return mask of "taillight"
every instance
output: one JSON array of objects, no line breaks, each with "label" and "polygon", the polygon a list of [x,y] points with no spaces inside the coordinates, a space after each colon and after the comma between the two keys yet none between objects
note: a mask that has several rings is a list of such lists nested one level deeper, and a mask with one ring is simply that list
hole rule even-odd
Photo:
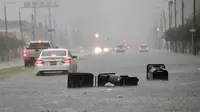
[{"label": "taillight", "polygon": [[40,60],[36,60],[36,64],[44,64],[45,62],[46,61]]},{"label": "taillight", "polygon": [[145,49],[150,49],[148,47]]},{"label": "taillight", "polygon": [[61,61],[63,62],[61,63],[66,64],[71,64],[72,60],[71,58],[67,58]]},{"label": "taillight", "polygon": [[138,48],[141,49],[141,47]]},{"label": "taillight", "polygon": [[41,43],[43,41],[39,40],[38,39],[37,43]]},{"label": "taillight", "polygon": [[26,50],[23,50],[23,56],[26,57],[27,55],[27,54]]}]

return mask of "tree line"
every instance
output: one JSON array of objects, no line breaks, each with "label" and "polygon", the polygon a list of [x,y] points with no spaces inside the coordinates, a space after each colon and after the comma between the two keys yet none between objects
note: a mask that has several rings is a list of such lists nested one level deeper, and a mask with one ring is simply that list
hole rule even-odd
[{"label": "tree line", "polygon": [[[170,44],[167,44],[167,49],[174,52],[185,53],[193,54],[192,53],[192,33],[189,31],[192,27],[193,29],[193,17],[191,17],[187,19],[185,24],[184,25],[180,25],[176,28],[171,28],[169,29],[165,32],[163,38]],[[196,31],[194,36],[195,36],[194,40],[196,47],[195,45],[197,55],[199,55],[200,49],[200,13],[197,13],[196,18],[196,22],[195,27]]]},{"label": "tree line", "polygon": [[8,61],[14,59],[19,58],[21,57],[21,53],[23,46],[24,48],[25,42],[22,40],[20,40],[15,37],[10,37],[0,36],[0,61]]}]

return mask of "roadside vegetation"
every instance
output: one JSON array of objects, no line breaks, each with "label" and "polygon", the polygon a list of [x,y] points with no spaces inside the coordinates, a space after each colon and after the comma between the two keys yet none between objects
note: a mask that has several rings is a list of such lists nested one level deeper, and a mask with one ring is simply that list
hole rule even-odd
[{"label": "roadside vegetation", "polygon": [[[173,28],[169,29],[165,32],[163,38],[170,44],[166,45],[171,47],[168,47],[168,51],[170,48],[170,51],[181,53],[185,53],[185,54],[187,53],[192,54],[192,34],[189,30],[192,28],[193,24],[193,17],[191,17],[187,19],[185,24],[183,25],[178,26],[177,28]],[[195,25],[196,33],[195,32],[196,41],[195,39],[196,45],[197,55],[199,55],[200,49],[200,14],[199,12],[196,16],[196,27]]]},{"label": "roadside vegetation", "polygon": [[19,58],[21,57],[21,51],[23,47],[25,44],[26,43],[22,40],[18,40],[17,38],[13,37],[6,37],[0,36],[0,62],[5,61],[7,61]]},{"label": "roadside vegetation", "polygon": [[0,69],[0,78],[7,76],[9,76],[21,73],[30,69],[34,69],[32,68],[28,68],[28,69],[23,66],[19,66],[15,67],[7,68],[4,69]]}]

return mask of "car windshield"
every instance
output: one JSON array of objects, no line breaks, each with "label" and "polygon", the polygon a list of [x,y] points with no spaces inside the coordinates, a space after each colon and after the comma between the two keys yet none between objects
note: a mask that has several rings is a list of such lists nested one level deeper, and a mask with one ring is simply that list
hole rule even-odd
[{"label": "car windshield", "polygon": [[53,51],[43,51],[41,56],[45,57],[45,56],[49,57],[47,56],[66,56],[66,51],[62,50],[57,50]]},{"label": "car windshield", "polygon": [[48,43],[30,43],[29,47],[27,48],[32,49],[43,49],[50,48],[50,44]]}]

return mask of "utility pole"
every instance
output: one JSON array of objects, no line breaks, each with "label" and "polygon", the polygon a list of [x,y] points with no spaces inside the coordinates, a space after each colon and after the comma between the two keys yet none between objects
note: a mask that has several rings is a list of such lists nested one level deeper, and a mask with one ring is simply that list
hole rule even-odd
[{"label": "utility pole", "polygon": [[57,38],[56,29],[57,25],[56,24],[56,20],[54,20],[53,23],[53,27],[55,31],[54,32],[54,40],[56,44],[56,38],[57,40],[56,36]]},{"label": "utility pole", "polygon": [[[168,0],[168,10],[169,16],[168,14],[169,18],[169,29],[173,28],[172,27],[172,7],[173,1],[172,0]],[[173,44],[172,43],[171,40],[169,44],[171,45],[167,46],[170,48],[170,52],[172,49]],[[167,42],[167,44],[168,44],[168,43]]]},{"label": "utility pole", "polygon": [[172,26],[172,4],[173,4],[172,0],[169,0],[168,3],[168,8],[169,16],[168,14],[169,18],[169,28],[173,27]]},{"label": "utility pole", "polygon": [[160,28],[157,28],[157,46],[160,53]]},{"label": "utility pole", "polygon": [[21,7],[19,10],[19,20],[20,30],[21,38],[24,39],[23,34],[22,26],[21,13]]},{"label": "utility pole", "polygon": [[[196,32],[196,0],[193,0],[193,30],[194,28]],[[193,54],[196,55],[197,54],[196,51],[196,37],[195,32],[191,32],[194,34],[192,34],[193,38]]]},{"label": "utility pole", "polygon": [[45,40],[47,40],[47,19],[45,15],[45,31],[44,29],[45,36]]},{"label": "utility pole", "polygon": [[[51,18],[51,7],[48,7],[49,17],[49,29],[52,29]],[[52,42],[53,41],[52,38],[52,32],[50,30],[49,34],[50,32],[50,41]]]},{"label": "utility pole", "polygon": [[166,23],[166,19],[165,10],[163,8],[163,17],[164,27],[164,31],[168,30],[167,29]]},{"label": "utility pole", "polygon": [[164,20],[163,15],[163,10],[161,13],[160,23],[159,28],[160,28],[159,35],[159,49],[162,49],[163,45],[162,46],[162,41],[161,37],[163,32],[163,25],[164,21],[162,20]]},{"label": "utility pole", "polygon": [[[164,32],[168,31],[167,30],[166,21],[166,16],[164,8],[163,11],[163,16],[164,28]],[[164,50],[165,49],[169,50],[168,49],[168,41],[165,40]]]},{"label": "utility pole", "polygon": [[33,40],[35,40],[35,33],[34,20],[34,15],[32,13],[32,28]]},{"label": "utility pole", "polygon": [[182,0],[182,25],[184,25],[184,7],[185,9],[184,4],[184,0]]},{"label": "utility pole", "polygon": [[174,0],[174,20],[175,28],[177,28],[177,11],[176,4],[176,0]]},{"label": "utility pole", "polygon": [[5,21],[5,32],[6,30],[5,36],[8,37],[8,30],[7,17],[7,11],[6,4],[4,5],[4,9]]},{"label": "utility pole", "polygon": [[36,34],[37,31],[37,15],[36,8],[34,8],[34,21],[35,33],[36,36],[37,32]]}]

